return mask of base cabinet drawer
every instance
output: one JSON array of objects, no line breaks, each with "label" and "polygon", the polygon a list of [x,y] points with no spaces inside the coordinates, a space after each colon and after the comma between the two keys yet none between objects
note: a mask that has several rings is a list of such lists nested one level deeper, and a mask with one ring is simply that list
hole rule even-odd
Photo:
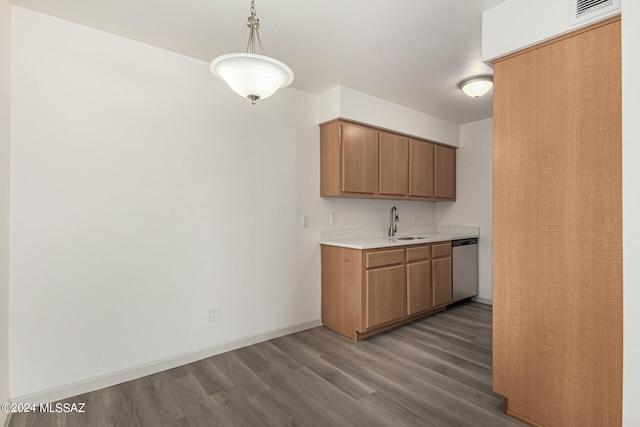
[{"label": "base cabinet drawer", "polygon": [[392,249],[394,250],[374,251],[367,251],[365,258],[366,262],[366,268],[370,268],[390,265],[399,264],[403,264],[405,256],[404,253],[404,249]]},{"label": "base cabinet drawer", "polygon": [[443,243],[433,244],[432,247],[433,256],[434,258],[443,257],[450,257],[452,254],[452,246],[451,242],[445,242],[447,243]]}]

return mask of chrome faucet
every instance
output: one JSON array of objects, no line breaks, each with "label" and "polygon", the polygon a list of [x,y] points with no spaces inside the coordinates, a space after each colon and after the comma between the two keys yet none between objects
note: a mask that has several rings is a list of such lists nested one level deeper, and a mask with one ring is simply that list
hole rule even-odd
[{"label": "chrome faucet", "polygon": [[391,210],[390,215],[390,219],[389,236],[393,237],[397,231],[397,226],[395,223],[399,222],[399,218],[398,216],[397,209],[394,205]]}]

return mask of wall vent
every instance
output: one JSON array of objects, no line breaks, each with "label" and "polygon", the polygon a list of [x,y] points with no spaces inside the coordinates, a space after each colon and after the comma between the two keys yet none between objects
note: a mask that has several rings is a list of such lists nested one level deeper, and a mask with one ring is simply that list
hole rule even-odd
[{"label": "wall vent", "polygon": [[569,0],[569,25],[575,25],[584,21],[591,20],[595,17],[606,14],[608,15],[612,15],[616,13],[620,10],[620,0]]}]

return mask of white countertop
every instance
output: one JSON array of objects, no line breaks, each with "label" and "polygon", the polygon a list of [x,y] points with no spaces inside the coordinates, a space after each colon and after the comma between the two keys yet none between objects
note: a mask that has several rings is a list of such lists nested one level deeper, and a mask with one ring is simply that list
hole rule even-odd
[{"label": "white countertop", "polygon": [[[370,249],[424,244],[436,242],[479,237],[479,227],[457,226],[429,226],[427,227],[408,227],[405,229],[400,229],[396,236],[390,237],[384,235],[385,228],[381,232],[381,228],[369,229],[345,230],[330,230],[322,233],[322,239],[319,244],[325,245],[342,247],[356,249]],[[400,237],[416,236],[424,238],[411,240],[399,240]]]}]

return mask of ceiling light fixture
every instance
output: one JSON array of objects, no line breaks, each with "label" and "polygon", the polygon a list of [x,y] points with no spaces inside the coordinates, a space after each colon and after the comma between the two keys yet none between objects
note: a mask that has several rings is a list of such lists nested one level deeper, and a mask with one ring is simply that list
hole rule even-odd
[{"label": "ceiling light fixture", "polygon": [[466,79],[462,81],[459,85],[460,89],[468,96],[477,98],[485,94],[492,88],[493,84],[493,76],[477,76]]},{"label": "ceiling light fixture", "polygon": [[219,56],[212,61],[210,65],[211,72],[219,78],[225,81],[234,92],[251,100],[254,105],[258,99],[264,99],[272,95],[279,89],[290,85],[294,79],[293,71],[285,64],[273,58],[264,55],[259,33],[260,22],[256,15],[255,0],[252,0],[250,8],[251,15],[248,19],[247,25],[250,29],[247,47],[247,53],[232,53]]}]

